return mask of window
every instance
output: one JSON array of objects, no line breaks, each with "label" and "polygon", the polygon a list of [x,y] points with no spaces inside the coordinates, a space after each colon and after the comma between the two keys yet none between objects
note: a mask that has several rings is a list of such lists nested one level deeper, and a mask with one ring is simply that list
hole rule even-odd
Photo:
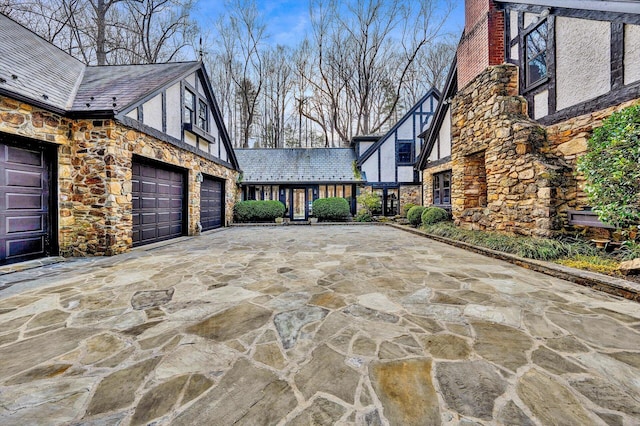
[{"label": "window", "polygon": [[208,131],[208,112],[207,105],[204,101],[200,99],[198,103],[199,106],[198,111],[198,127],[205,131]]},{"label": "window", "polygon": [[184,95],[184,123],[190,124],[193,123],[194,112],[195,106],[195,95],[189,90],[185,88]]},{"label": "window", "polygon": [[411,164],[412,160],[413,142],[398,142],[398,155],[397,164]]},{"label": "window", "polygon": [[547,76],[547,44],[548,26],[546,20],[536,27],[525,36],[526,64],[525,74],[526,76],[526,85],[529,86],[542,80]]},{"label": "window", "polygon": [[433,176],[433,204],[439,206],[451,206],[451,171],[435,174]]}]

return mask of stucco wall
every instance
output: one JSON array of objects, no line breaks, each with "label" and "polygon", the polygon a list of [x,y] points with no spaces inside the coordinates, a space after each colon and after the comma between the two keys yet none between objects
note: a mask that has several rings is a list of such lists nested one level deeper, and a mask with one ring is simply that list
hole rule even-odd
[{"label": "stucco wall", "polygon": [[[162,131],[162,95],[158,94],[153,98],[143,104],[143,123],[159,131]],[[175,107],[173,104],[171,107]]]},{"label": "stucco wall", "polygon": [[395,142],[392,137],[388,139],[380,148],[381,159],[382,165],[381,171],[380,182],[396,182],[396,151]]},{"label": "stucco wall", "polygon": [[607,93],[610,89],[611,74],[610,69],[610,23],[597,21],[562,17],[556,17],[556,52],[557,106],[558,110],[569,107]]},{"label": "stucco wall", "polygon": [[167,116],[166,115],[167,134],[177,139],[181,139],[182,130],[181,125],[181,113],[182,109],[181,98],[181,87],[179,82],[170,87],[166,90]]},{"label": "stucco wall", "polygon": [[378,155],[374,153],[371,157],[370,157],[362,164],[361,169],[365,174],[368,182],[379,182],[378,167]]},{"label": "stucco wall", "polygon": [[624,49],[625,54],[624,67],[624,84],[629,84],[640,80],[640,25],[625,25],[625,29],[624,40],[625,44]]},{"label": "stucco wall", "polygon": [[413,167],[411,166],[402,166],[398,167],[398,182],[413,182]]}]

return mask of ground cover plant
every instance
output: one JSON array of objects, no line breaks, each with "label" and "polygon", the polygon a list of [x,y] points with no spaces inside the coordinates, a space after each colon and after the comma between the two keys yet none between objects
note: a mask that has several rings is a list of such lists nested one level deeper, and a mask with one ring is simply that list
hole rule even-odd
[{"label": "ground cover plant", "polygon": [[339,197],[332,197],[328,198],[316,199],[312,204],[314,216],[318,218],[319,221],[345,221],[350,215],[350,206],[346,199]]},{"label": "ground cover plant", "polygon": [[234,207],[234,220],[241,223],[256,222],[272,222],[277,218],[284,216],[286,208],[282,202],[275,200],[248,200],[236,203]]},{"label": "ground cover plant", "polygon": [[[523,236],[516,236],[486,231],[467,230],[457,227],[452,222],[448,221],[427,225],[422,225],[422,229],[429,234],[467,243],[478,246],[515,255],[526,258],[554,262],[566,266],[616,276],[620,276],[619,266],[622,261],[636,258],[640,256],[640,244],[634,241],[627,241],[617,250],[610,252],[596,248],[593,243],[579,236],[565,236],[554,239]],[[625,278],[636,281],[635,277],[629,276]]]}]

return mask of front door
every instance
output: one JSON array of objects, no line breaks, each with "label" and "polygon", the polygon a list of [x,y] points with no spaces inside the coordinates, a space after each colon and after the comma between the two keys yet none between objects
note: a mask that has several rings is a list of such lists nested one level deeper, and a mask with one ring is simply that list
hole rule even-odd
[{"label": "front door", "polygon": [[292,191],[292,220],[307,220],[306,209],[306,188],[293,188]]}]

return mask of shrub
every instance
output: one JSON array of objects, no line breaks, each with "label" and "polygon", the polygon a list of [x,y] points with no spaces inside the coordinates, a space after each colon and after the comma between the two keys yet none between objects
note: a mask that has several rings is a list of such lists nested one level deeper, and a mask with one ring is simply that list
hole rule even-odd
[{"label": "shrub", "polygon": [[429,207],[425,208],[421,215],[421,221],[423,225],[430,225],[447,220],[448,220],[449,216],[448,212],[442,208],[436,207]]},{"label": "shrub", "polygon": [[587,153],[578,159],[578,171],[584,173],[586,180],[585,190],[593,209],[602,221],[620,228],[624,228],[640,221],[640,158],[640,104],[622,110],[613,114],[603,122],[601,127],[594,130],[592,137],[588,140]]},{"label": "shrub", "polygon": [[407,217],[407,214],[410,209],[415,206],[417,205],[413,203],[407,203],[403,205],[401,210],[401,214],[403,217]]},{"label": "shrub", "polygon": [[365,192],[357,197],[357,202],[364,207],[368,214],[372,216],[376,211],[381,211],[381,199],[379,195],[372,192]]},{"label": "shrub", "polygon": [[276,200],[266,200],[262,201],[258,200],[249,200],[236,203],[234,207],[234,220],[237,222],[266,222],[273,221],[277,218],[283,216],[286,210],[284,204]]},{"label": "shrub", "polygon": [[414,226],[419,226],[421,222],[421,216],[424,210],[424,207],[420,206],[415,206],[408,210],[407,214],[407,218],[410,224]]},{"label": "shrub", "polygon": [[365,210],[360,210],[355,217],[354,220],[358,222],[371,222],[373,221],[373,217]]},{"label": "shrub", "polygon": [[344,221],[350,216],[350,206],[346,199],[339,197],[331,197],[329,198],[318,199],[313,202],[313,208],[314,216],[318,218],[319,221]]}]

